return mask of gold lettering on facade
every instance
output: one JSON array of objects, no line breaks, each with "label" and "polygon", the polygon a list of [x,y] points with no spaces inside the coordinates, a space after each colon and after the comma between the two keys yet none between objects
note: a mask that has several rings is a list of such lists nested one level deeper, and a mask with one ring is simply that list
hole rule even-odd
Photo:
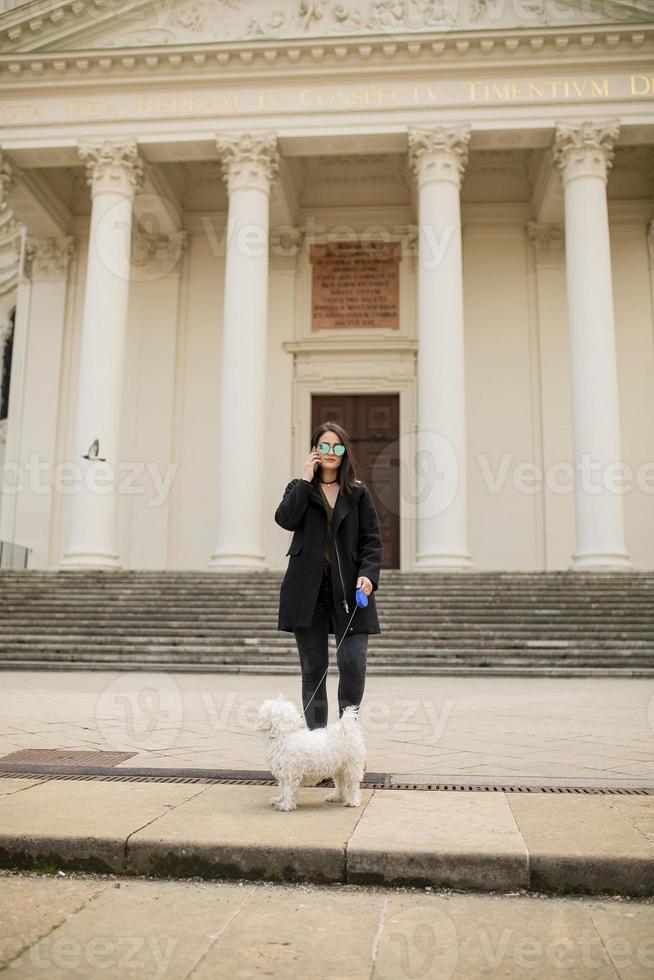
[{"label": "gold lettering on facade", "polygon": [[600,80],[594,79],[571,80],[567,79],[553,79],[536,82],[506,82],[502,83],[474,81],[464,83],[470,102],[510,102],[561,99],[589,99],[609,96],[609,78]]},{"label": "gold lettering on facade", "polygon": [[630,75],[630,95],[641,96],[654,94],[654,76],[636,75]]},{"label": "gold lettering on facade", "polygon": [[29,103],[6,102],[0,101],[0,120],[6,123],[32,123],[42,121],[44,114],[43,107],[37,104]]},{"label": "gold lettering on facade", "polygon": [[235,112],[239,107],[239,93],[219,93],[216,97],[197,95],[167,96],[151,95],[141,95],[138,104],[138,111],[142,114],[158,116],[163,115],[200,115],[208,113],[218,113],[222,111],[229,113]]},{"label": "gold lettering on facade", "polygon": [[64,103],[66,116],[76,118],[105,119],[109,117],[114,117],[117,115],[114,103],[84,98],[68,100]]}]

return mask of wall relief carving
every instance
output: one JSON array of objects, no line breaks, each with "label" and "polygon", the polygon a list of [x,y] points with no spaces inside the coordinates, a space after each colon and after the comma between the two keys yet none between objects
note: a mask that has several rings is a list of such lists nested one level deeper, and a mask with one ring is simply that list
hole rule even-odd
[{"label": "wall relief carving", "polygon": [[602,8],[590,0],[580,3],[561,0],[271,0],[178,0],[157,4],[147,4],[121,14],[119,30],[98,31],[85,42],[87,47],[139,46],[201,42],[318,37],[350,34],[423,32],[549,26],[565,28],[574,24],[595,24],[609,21]]}]

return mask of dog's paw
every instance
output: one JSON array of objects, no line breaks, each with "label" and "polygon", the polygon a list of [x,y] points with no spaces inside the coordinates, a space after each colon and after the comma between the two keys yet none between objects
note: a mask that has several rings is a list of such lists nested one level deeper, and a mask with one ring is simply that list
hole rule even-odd
[{"label": "dog's paw", "polygon": [[277,810],[286,812],[295,810],[297,808],[297,804],[294,801],[286,802],[280,800],[280,801],[273,802],[273,805]]},{"label": "dog's paw", "polygon": [[341,802],[343,798],[340,794],[334,792],[326,797],[326,802]]},{"label": "dog's paw", "polygon": [[357,807],[361,806],[361,800],[360,796],[355,798],[348,798],[343,801],[343,806],[353,807]]}]

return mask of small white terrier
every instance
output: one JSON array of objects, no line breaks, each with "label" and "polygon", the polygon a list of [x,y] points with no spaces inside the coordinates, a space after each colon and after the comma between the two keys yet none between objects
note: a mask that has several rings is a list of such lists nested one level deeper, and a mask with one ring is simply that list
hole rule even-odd
[{"label": "small white terrier", "polygon": [[267,755],[270,771],[277,781],[280,792],[270,800],[275,809],[287,811],[296,809],[295,792],[298,786],[314,785],[326,777],[333,777],[335,790],[327,799],[328,802],[343,802],[344,806],[361,806],[360,784],[365,770],[366,751],[357,706],[347,706],[338,722],[310,730],[294,703],[280,693],[277,698],[265,700],[261,705],[254,727],[257,732],[265,733]]}]

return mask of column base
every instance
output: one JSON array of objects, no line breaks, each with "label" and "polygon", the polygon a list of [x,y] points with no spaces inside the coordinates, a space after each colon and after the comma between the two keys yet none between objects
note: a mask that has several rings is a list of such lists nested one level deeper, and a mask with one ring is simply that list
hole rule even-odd
[{"label": "column base", "polygon": [[118,554],[112,552],[92,551],[68,551],[59,564],[59,568],[64,570],[68,568],[74,569],[78,568],[105,569],[121,570],[123,566],[120,563]]},{"label": "column base", "polygon": [[426,554],[420,554],[416,556],[412,570],[417,571],[459,571],[472,570],[474,567],[470,554],[464,551],[459,552],[449,552]]},{"label": "column base", "polygon": [[211,556],[207,568],[220,571],[240,571],[255,570],[259,571],[268,570],[269,567],[264,555],[256,554],[226,552],[222,553],[216,552]]},{"label": "column base", "polygon": [[633,570],[633,563],[626,552],[593,552],[582,554],[573,554],[569,570],[616,571],[624,570],[625,571]]}]

